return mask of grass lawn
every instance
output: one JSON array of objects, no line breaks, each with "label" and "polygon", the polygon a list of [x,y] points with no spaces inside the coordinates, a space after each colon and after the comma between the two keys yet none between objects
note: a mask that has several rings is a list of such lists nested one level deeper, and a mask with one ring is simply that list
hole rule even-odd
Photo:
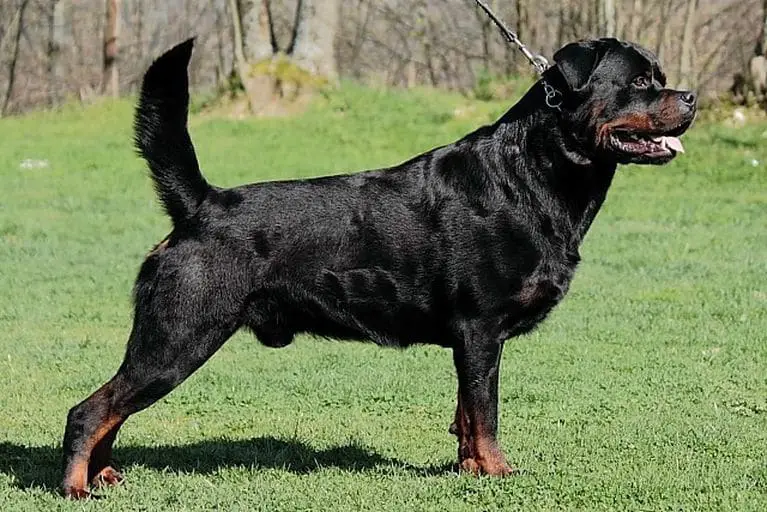
[{"label": "grass lawn", "polygon": [[[67,410],[111,376],[120,363],[131,320],[130,289],[144,254],[168,232],[169,222],[160,210],[141,161],[131,152],[131,104],[118,102],[0,121],[0,436],[0,510],[441,510],[767,510],[767,124],[736,127],[700,123],[684,139],[688,152],[666,167],[623,168],[582,248],[583,261],[568,297],[536,333],[506,343],[501,382],[501,444],[522,475],[503,480],[462,476],[451,471],[457,443],[446,431],[453,415],[456,383],[449,351],[421,346],[404,351],[302,338],[284,350],[265,349],[250,335],[236,335],[212,360],[166,399],[128,421],[115,447],[128,481],[97,501],[69,503],[56,496],[60,467],[60,444]],[[378,92],[345,85],[297,118],[239,121],[196,115],[190,125],[203,169],[211,182],[225,186],[260,180],[318,175],[395,164],[418,152],[452,141],[498,115],[504,107],[426,91]],[[47,168],[21,168],[26,158],[48,161]]]}]

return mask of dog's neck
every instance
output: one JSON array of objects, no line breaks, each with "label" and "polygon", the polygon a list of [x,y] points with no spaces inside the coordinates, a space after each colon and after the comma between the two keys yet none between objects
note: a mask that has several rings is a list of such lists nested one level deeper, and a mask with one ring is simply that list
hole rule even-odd
[{"label": "dog's neck", "polygon": [[493,137],[500,142],[498,147],[513,189],[515,181],[536,190],[536,195],[544,200],[544,208],[551,210],[552,217],[566,220],[565,225],[572,233],[571,243],[579,245],[605,199],[617,166],[614,162],[605,162],[589,152],[573,130],[568,128],[569,114],[546,105],[543,87],[539,82],[496,123]]}]

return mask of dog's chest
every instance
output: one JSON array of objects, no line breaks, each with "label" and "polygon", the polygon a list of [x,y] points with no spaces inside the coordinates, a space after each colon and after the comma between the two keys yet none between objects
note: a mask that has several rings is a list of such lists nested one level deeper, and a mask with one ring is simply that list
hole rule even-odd
[{"label": "dog's chest", "polygon": [[569,289],[577,264],[577,257],[569,259],[543,260],[533,273],[523,277],[519,291],[511,297],[502,325],[507,336],[512,336],[528,332],[547,316],[550,311],[564,298]]},{"label": "dog's chest", "polygon": [[493,219],[492,229],[476,230],[475,246],[484,249],[472,265],[468,264],[463,267],[472,271],[466,273],[478,286],[480,295],[488,299],[486,312],[491,312],[512,335],[529,329],[546,316],[566,295],[579,260],[578,247],[566,225],[556,225],[550,220],[520,222],[519,215],[499,215]]},{"label": "dog's chest", "polygon": [[521,289],[516,298],[519,305],[523,310],[538,310],[544,308],[548,305],[552,307],[562,300],[569,289],[574,272],[574,266],[563,264],[547,264],[541,266],[536,272],[524,279]]}]

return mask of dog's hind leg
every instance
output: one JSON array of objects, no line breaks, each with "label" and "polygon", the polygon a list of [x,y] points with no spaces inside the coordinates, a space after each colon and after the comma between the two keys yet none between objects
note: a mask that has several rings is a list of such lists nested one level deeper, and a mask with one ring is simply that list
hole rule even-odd
[{"label": "dog's hind leg", "polygon": [[456,417],[459,436],[459,465],[462,470],[477,474],[481,473],[490,475],[501,476],[513,473],[497,443],[498,415],[498,375],[503,344],[501,341],[489,340],[477,334],[471,334],[454,348],[454,357],[459,383],[459,399]]},{"label": "dog's hind leg", "polygon": [[62,490],[65,496],[73,498],[84,498],[89,496],[88,487],[89,479],[94,476],[89,470],[89,465],[91,454],[97,446],[101,446],[101,453],[104,454],[104,442],[110,443],[108,438],[116,436],[117,429],[124,419],[111,411],[111,404],[113,392],[113,378],[83,402],[70,410],[67,421],[67,425],[64,438],[64,458],[65,474]]},{"label": "dog's hind leg", "polygon": [[94,480],[98,483],[118,483],[122,478],[111,462],[111,448],[119,428],[129,416],[149,406],[170,392],[204,363],[239,327],[240,309],[236,303],[220,296],[230,290],[218,291],[198,281],[195,287],[167,282],[179,279],[177,275],[161,282],[157,281],[142,287],[141,282],[137,288],[136,310],[133,328],[124,360],[116,375],[88,398],[70,410],[64,437],[64,473],[62,491],[66,497],[81,498],[89,496],[88,485]]},{"label": "dog's hind leg", "polygon": [[98,487],[117,485],[123,481],[123,477],[112,457],[112,447],[118,432],[124,421],[124,420],[117,423],[103,436],[101,440],[94,445],[91,455],[89,464],[88,479],[93,486]]}]

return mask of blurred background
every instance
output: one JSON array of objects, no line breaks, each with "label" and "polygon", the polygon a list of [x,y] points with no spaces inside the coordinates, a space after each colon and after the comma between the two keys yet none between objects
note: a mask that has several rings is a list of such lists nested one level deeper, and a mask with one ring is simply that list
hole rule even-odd
[{"label": "blurred background", "polygon": [[[97,96],[135,93],[147,64],[170,46],[194,34],[198,39],[191,70],[193,86],[198,93],[236,89],[247,91],[253,112],[263,109],[264,98],[289,95],[312,75],[328,80],[350,79],[367,85],[401,87],[425,85],[481,96],[504,94],[481,86],[496,79],[529,74],[531,70],[516,49],[508,45],[472,0],[0,0],[0,114],[9,115],[74,100],[83,102]],[[549,56],[567,41],[598,35],[611,35],[641,43],[659,55],[671,84],[697,88],[707,99],[727,97],[737,102],[761,101],[767,74],[764,55],[767,0],[490,0],[491,6],[533,51]]]}]

